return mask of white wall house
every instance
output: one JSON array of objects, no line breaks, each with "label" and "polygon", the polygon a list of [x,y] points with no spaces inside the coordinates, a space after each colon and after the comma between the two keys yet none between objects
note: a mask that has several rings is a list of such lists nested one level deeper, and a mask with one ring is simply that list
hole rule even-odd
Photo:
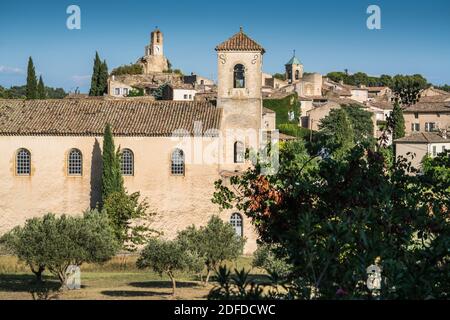
[{"label": "white wall house", "polygon": [[163,96],[163,100],[182,101],[194,101],[197,92],[192,85],[183,84],[181,85],[177,85],[169,84],[171,85],[167,85],[164,89]]},{"label": "white wall house", "polygon": [[413,159],[409,159],[415,168],[420,169],[421,167],[421,162],[426,155],[433,157],[435,157],[439,154],[450,150],[450,138],[445,130],[441,132],[423,132],[411,135],[394,141],[396,145],[396,156],[402,156],[408,158],[408,153],[416,155]]}]

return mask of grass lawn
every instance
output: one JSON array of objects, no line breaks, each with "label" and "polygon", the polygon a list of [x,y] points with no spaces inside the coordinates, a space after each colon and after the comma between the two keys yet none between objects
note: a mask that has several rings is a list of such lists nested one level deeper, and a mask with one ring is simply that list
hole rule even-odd
[{"label": "grass lawn", "polygon": [[[87,264],[81,266],[81,272],[82,290],[57,292],[52,290],[42,296],[46,298],[66,300],[87,299],[115,300],[120,299],[205,299],[210,290],[214,285],[213,281],[206,286],[199,282],[197,277],[189,274],[179,274],[177,280],[177,295],[173,298],[170,279],[165,276],[161,277],[153,272],[146,270],[138,270],[135,265],[136,256],[120,256],[115,258],[103,265]],[[35,277],[28,268],[14,257],[8,256],[0,256],[0,300],[15,299],[33,299],[33,292]],[[231,267],[251,269],[251,257],[241,257],[235,262],[227,263]],[[58,285],[58,281],[48,273],[44,273],[46,287],[54,290]],[[252,277],[259,279],[265,277],[260,270],[252,270]],[[35,298],[39,297],[35,294]]]}]

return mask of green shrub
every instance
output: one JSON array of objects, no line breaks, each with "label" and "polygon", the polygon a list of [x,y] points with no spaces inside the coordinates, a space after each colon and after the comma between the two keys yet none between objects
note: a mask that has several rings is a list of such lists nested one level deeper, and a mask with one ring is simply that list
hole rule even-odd
[{"label": "green shrub", "polygon": [[311,130],[307,129],[308,128],[299,127],[298,124],[279,124],[278,128],[280,132],[281,133],[299,138],[306,140],[309,140],[311,136]]},{"label": "green shrub", "polygon": [[140,64],[128,64],[130,65],[126,65],[120,66],[112,70],[111,75],[119,76],[120,75],[138,75],[143,74],[143,66]]},{"label": "green shrub", "polygon": [[275,278],[275,277],[285,279],[289,276],[292,266],[287,262],[285,257],[280,257],[279,252],[277,255],[276,247],[272,245],[265,244],[258,246],[258,249],[254,252],[253,257],[252,266],[255,268],[259,268],[263,269],[270,275]]},{"label": "green shrub", "polygon": [[144,96],[144,90],[141,88],[134,88],[130,90],[127,96],[128,97],[137,97]]}]

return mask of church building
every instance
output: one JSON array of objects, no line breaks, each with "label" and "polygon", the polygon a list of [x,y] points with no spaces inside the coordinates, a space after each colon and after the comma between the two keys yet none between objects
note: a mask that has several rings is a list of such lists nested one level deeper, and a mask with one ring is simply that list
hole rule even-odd
[{"label": "church building", "polygon": [[[130,192],[138,191],[149,203],[152,211],[156,212],[151,226],[162,232],[164,237],[173,238],[180,231],[191,225],[204,225],[212,214],[216,214],[233,225],[238,235],[247,238],[245,253],[249,254],[256,249],[256,234],[249,220],[239,212],[231,210],[220,211],[218,206],[212,203],[215,180],[224,180],[243,171],[251,165],[245,158],[245,149],[258,150],[263,143],[263,132],[274,130],[273,112],[263,112],[261,86],[263,48],[241,30],[217,47],[218,87],[217,105],[198,101],[152,101],[130,98],[122,99],[6,100],[0,100],[0,235],[30,218],[48,213],[78,215],[97,204],[100,199],[102,167],[101,152],[103,131],[107,122],[112,126],[116,146],[122,150],[122,172],[126,189]],[[154,31],[146,57],[154,57],[155,61],[148,60],[148,70],[155,68],[165,69],[162,47],[163,36]]]}]

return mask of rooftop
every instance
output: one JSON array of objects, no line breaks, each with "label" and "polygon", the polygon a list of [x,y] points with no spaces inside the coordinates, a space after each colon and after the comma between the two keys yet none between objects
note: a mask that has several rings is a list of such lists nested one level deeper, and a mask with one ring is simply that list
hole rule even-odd
[{"label": "rooftop", "polygon": [[422,132],[424,133],[419,133],[401,138],[394,141],[396,143],[427,143],[425,144],[432,143],[450,143],[450,136],[447,136],[447,138],[444,138],[442,134],[437,132]]},{"label": "rooftop", "polygon": [[432,113],[439,112],[450,113],[450,102],[425,102],[422,100],[414,105],[407,107],[402,111],[405,113],[414,113],[418,112],[423,113]]},{"label": "rooftop", "polygon": [[132,99],[112,100],[67,99],[63,100],[0,100],[0,135],[14,135],[33,136],[37,135],[78,136],[102,136],[106,124],[110,123],[116,136],[161,136],[170,137],[176,130],[183,129],[192,135],[194,132],[194,123],[200,121],[202,125],[202,134],[211,129],[219,129],[222,110],[207,102],[163,101],[141,101]]},{"label": "rooftop", "polygon": [[285,64],[287,65],[301,65],[301,63],[299,59],[294,55],[288,62],[288,63]]},{"label": "rooftop", "polygon": [[240,31],[225,41],[218,45],[215,49],[217,51],[261,51],[264,55],[265,51],[264,48],[244,33],[241,26]]}]

